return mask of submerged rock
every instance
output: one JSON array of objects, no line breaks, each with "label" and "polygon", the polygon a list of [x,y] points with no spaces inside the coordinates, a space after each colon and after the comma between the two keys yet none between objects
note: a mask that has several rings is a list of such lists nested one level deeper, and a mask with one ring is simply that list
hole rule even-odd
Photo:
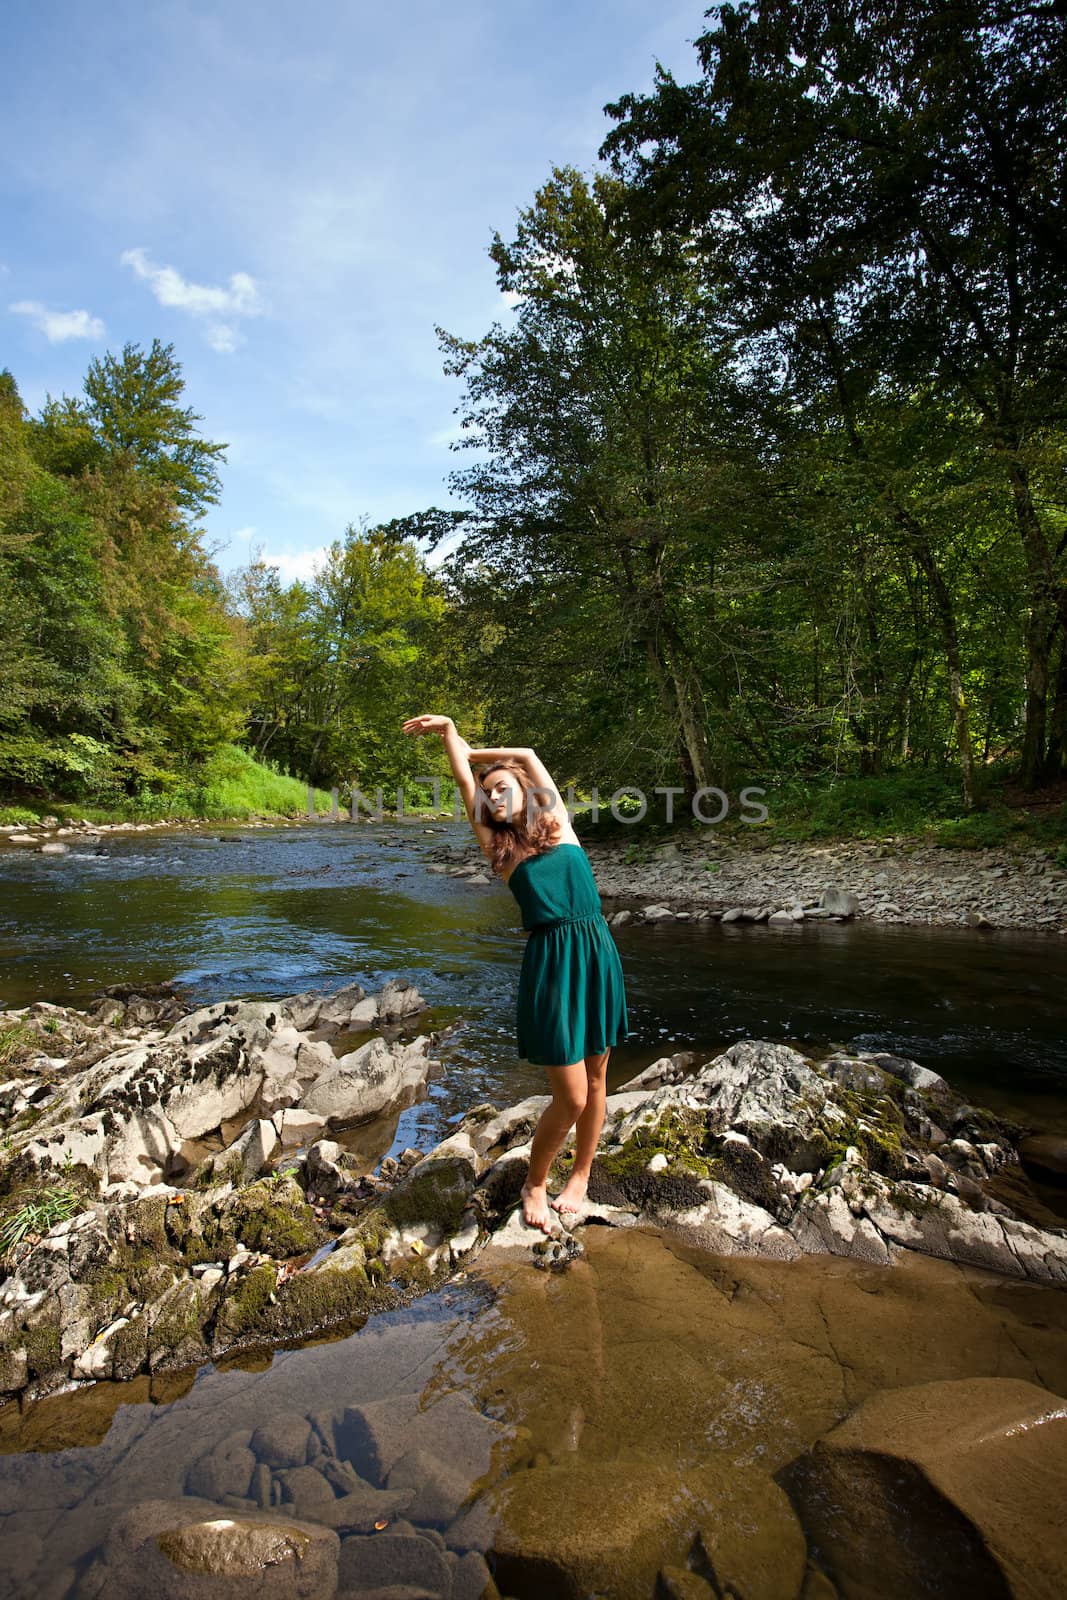
[{"label": "submerged rock", "polygon": [[78,1600],[101,1600],[121,1595],[124,1600],[225,1600],[331,1600],[336,1593],[340,1542],[337,1533],[317,1523],[284,1516],[232,1511],[222,1514],[219,1505],[189,1497],[174,1501],[146,1500],[121,1514],[114,1523],[98,1560],[78,1583]]},{"label": "submerged rock", "polygon": [[1067,1492],[1067,1401],[1031,1383],[1006,1377],[931,1383],[875,1394],[781,1475],[825,1564],[842,1592],[858,1599],[925,1593],[1033,1597],[1062,1595],[1067,1581],[1067,1556],[1058,1532]]}]

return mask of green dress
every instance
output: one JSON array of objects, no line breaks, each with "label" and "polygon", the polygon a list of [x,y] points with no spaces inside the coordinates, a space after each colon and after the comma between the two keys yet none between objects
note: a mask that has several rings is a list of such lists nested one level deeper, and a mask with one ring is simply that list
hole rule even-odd
[{"label": "green dress", "polygon": [[519,863],[507,881],[521,909],[523,927],[530,930],[521,965],[516,1012],[518,1055],[537,1065],[570,1065],[624,1041],[628,1026],[624,978],[619,952],[601,908],[600,897],[588,857],[583,846],[565,841]]}]

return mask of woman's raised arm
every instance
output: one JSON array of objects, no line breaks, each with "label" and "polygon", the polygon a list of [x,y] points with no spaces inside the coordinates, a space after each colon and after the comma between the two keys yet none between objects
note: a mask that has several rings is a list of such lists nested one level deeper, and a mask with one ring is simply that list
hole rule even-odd
[{"label": "woman's raised arm", "polygon": [[468,744],[458,733],[453,720],[447,716],[425,715],[406,720],[402,730],[415,735],[432,732],[438,733],[442,740],[456,784],[462,795],[468,818],[480,842],[487,843],[493,831],[475,815],[475,799],[478,786],[470,766],[474,754]]}]

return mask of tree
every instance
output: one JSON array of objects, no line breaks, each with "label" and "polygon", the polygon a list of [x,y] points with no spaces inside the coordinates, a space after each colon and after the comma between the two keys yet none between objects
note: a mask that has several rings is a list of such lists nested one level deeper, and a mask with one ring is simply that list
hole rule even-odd
[{"label": "tree", "polygon": [[726,297],[739,338],[777,350],[781,380],[801,403],[832,393],[853,452],[891,506],[897,533],[923,571],[943,648],[965,786],[973,799],[965,666],[953,601],[921,517],[894,497],[893,480],[858,420],[869,397],[890,400],[932,382],[935,397],[966,409],[997,466],[1024,554],[1027,589],[1027,699],[1022,744],[1023,777],[1032,785],[1048,772],[1047,707],[1053,647],[1064,657],[1067,610],[1062,513],[1054,504],[1064,461],[1067,257],[1061,200],[1067,176],[1067,21],[1060,7],[968,3],[947,8],[930,0],[860,0],[849,5],[770,0],[717,8],[713,26],[696,42],[704,77],[684,88],[662,71],[652,96],[624,96],[608,109],[618,122],[601,150],[628,179],[634,227],[676,230],[695,242],[711,286]]},{"label": "tree", "polygon": [[[715,629],[712,602],[718,561],[742,532],[751,504],[742,487],[758,477],[756,418],[745,406],[713,315],[700,306],[688,253],[673,238],[635,240],[613,224],[620,183],[600,174],[589,182],[573,168],[558,168],[522,214],[512,243],[495,234],[491,249],[501,290],[517,297],[515,324],[508,331],[497,324],[478,342],[439,332],[449,372],[466,379],[463,446],[487,451],[487,461],[452,475],[452,485],[473,505],[453,567],[461,561],[508,580],[508,630],[540,582],[550,590],[534,610],[542,688],[566,666],[571,687],[588,675],[600,683],[590,696],[603,707],[623,683],[634,684],[634,662],[646,674],[660,709],[660,747],[646,752],[655,769],[667,755],[666,774],[681,776],[686,793],[717,783],[724,751],[712,752],[700,660]],[[511,634],[501,644],[501,714],[510,695]],[[560,748],[568,748],[572,702],[555,729]],[[566,618],[573,632],[570,650],[560,640]],[[608,723],[620,720],[617,700]]]},{"label": "tree", "polygon": [[197,436],[195,424],[204,419],[190,407],[178,405],[185,389],[181,366],[175,357],[173,344],[162,345],[157,337],[146,355],[135,343],[124,344],[121,360],[110,354],[92,361],[84,384],[85,399],[84,414],[94,438],[109,452],[128,452],[141,473],[172,490],[176,506],[197,516],[220,498],[221,486],[216,463],[225,459],[226,444],[208,442]]}]

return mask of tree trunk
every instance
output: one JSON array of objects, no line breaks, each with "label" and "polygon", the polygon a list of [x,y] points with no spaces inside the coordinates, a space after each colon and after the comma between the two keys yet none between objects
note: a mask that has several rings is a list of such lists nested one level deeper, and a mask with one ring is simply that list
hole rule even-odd
[{"label": "tree trunk", "polygon": [[[1057,581],[1053,559],[1031,496],[1028,471],[1016,457],[1009,455],[1007,466],[1017,520],[1026,560],[1030,591],[1030,607],[1027,630],[1026,706],[1022,758],[1022,783],[1027,790],[1036,789],[1047,776],[1046,743],[1050,658],[1057,628],[1062,636],[1067,636],[1067,586]],[[1018,446],[1013,436],[1003,439],[1009,450]]]},{"label": "tree trunk", "polygon": [[1045,777],[1052,782],[1061,777],[1067,760],[1067,635],[1061,631],[1059,659],[1056,677],[1056,688],[1051,717],[1050,733],[1044,765]]}]

